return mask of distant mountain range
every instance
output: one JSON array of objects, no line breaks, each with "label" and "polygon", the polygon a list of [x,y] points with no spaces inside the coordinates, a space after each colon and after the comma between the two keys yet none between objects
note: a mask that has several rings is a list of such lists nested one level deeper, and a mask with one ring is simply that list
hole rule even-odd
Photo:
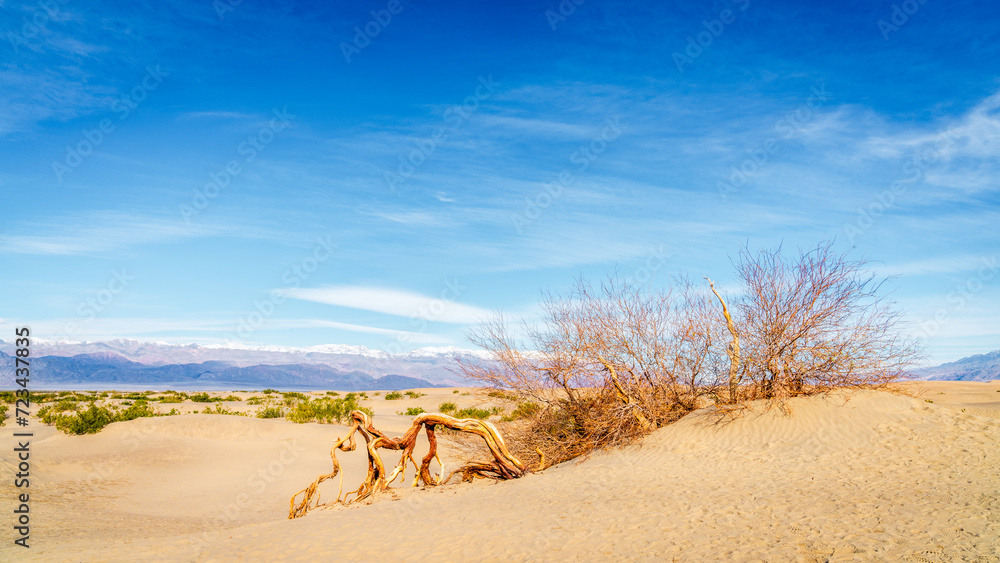
[{"label": "distant mountain range", "polygon": [[[32,346],[32,380],[36,387],[74,387],[101,388],[115,386],[235,389],[239,388],[286,387],[355,391],[404,389],[421,387],[470,385],[457,368],[457,359],[482,360],[490,358],[489,353],[452,347],[425,348],[402,354],[392,354],[359,346],[329,345],[300,348],[273,346],[208,346],[118,339],[110,341],[84,343],[34,340]],[[1000,378],[1000,350],[914,371],[921,380],[989,381]],[[7,387],[13,376],[11,356],[15,347],[13,342],[0,340],[0,385]]]},{"label": "distant mountain range", "polygon": [[[119,339],[111,341],[78,343],[35,340],[32,345],[32,381],[38,387],[69,386],[77,387],[154,386],[222,388],[253,387],[287,387],[346,390],[385,390],[421,387],[466,385],[470,384],[457,369],[457,358],[480,359],[489,357],[486,353],[455,348],[426,348],[403,354],[390,354],[358,346],[321,346],[306,348],[274,347],[217,347]],[[0,357],[4,358],[0,372],[5,381],[12,381],[12,363],[8,359],[15,347],[13,342],[0,340]]]},{"label": "distant mountain range", "polygon": [[984,382],[994,380],[1000,380],[1000,349],[985,354],[975,355],[952,362],[933,367],[914,370],[914,374],[922,379],[956,381],[977,381]]}]

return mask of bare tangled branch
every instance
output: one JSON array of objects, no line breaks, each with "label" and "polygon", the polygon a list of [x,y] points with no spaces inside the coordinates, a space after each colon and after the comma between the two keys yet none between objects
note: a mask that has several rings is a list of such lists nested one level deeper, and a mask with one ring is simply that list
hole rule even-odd
[{"label": "bare tangled branch", "polygon": [[[300,517],[319,504],[318,486],[326,480],[342,475],[336,503],[358,502],[386,490],[397,477],[405,478],[405,469],[411,462],[414,467],[415,474],[412,486],[416,486],[421,482],[425,485],[434,486],[445,483],[458,472],[466,480],[476,477],[488,477],[496,479],[514,479],[522,476],[528,471],[522,462],[510,452],[503,438],[494,425],[489,422],[475,419],[459,419],[439,413],[425,413],[417,416],[406,433],[398,438],[390,438],[375,428],[370,417],[364,412],[356,410],[351,412],[352,425],[346,437],[337,439],[330,453],[334,468],[330,473],[321,475],[305,489],[293,495],[290,501],[289,519]],[[444,478],[444,467],[437,453],[437,440],[434,428],[439,425],[454,430],[481,436],[493,456],[492,462],[475,462],[467,464]],[[366,477],[357,490],[343,494],[343,478],[340,464],[336,455],[337,450],[348,452],[356,448],[355,433],[360,434],[365,441],[368,458],[368,469]],[[412,455],[421,428],[425,430],[430,448],[418,466]],[[378,449],[402,451],[400,460],[393,472],[388,475]],[[441,473],[436,476],[431,475],[430,465],[435,459],[441,467]],[[346,500],[351,493],[355,495],[353,501]],[[295,502],[301,494],[301,500]]]}]

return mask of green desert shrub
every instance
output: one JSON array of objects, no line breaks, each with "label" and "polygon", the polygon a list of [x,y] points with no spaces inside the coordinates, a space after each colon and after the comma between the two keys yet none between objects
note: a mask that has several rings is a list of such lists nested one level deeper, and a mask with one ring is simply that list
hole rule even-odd
[{"label": "green desert shrub", "polygon": [[398,400],[403,398],[403,394],[397,391],[393,391],[386,394],[385,397],[386,400]]},{"label": "green desert shrub", "polygon": [[97,433],[109,424],[115,422],[128,421],[143,417],[163,416],[151,408],[146,401],[137,401],[126,409],[122,410],[117,408],[99,407],[93,404],[87,409],[75,412],[69,415],[59,414],[50,417],[54,422],[57,429],[68,434],[88,434]]},{"label": "green desert shrub", "polygon": [[419,407],[410,407],[403,411],[397,411],[397,415],[414,416],[425,413],[426,412],[423,408]]},{"label": "green desert shrub", "polygon": [[69,411],[76,412],[79,408],[78,403],[70,399],[63,399],[55,403],[49,404],[39,409],[36,415],[44,424],[52,424],[65,412]]},{"label": "green desert shrub", "polygon": [[120,411],[116,421],[128,421],[143,417],[151,417],[158,416],[158,413],[144,401],[136,401],[135,403],[123,411]]},{"label": "green desert shrub", "polygon": [[425,396],[425,394],[412,391],[406,391],[405,394],[407,397],[415,399],[420,397]]},{"label": "green desert shrub", "polygon": [[509,414],[502,417],[503,421],[507,422],[524,418],[530,418],[536,415],[540,411],[541,406],[532,402],[522,402]]},{"label": "green desert shrub", "polygon": [[9,407],[5,404],[0,404],[0,426],[3,426],[5,423],[6,415],[8,408]]},{"label": "green desert shrub", "polygon": [[251,396],[253,397],[249,397],[246,401],[247,405],[259,405],[263,404],[264,400],[264,399],[258,396]]},{"label": "green desert shrub", "polygon": [[222,400],[224,401],[241,401],[243,400],[239,397],[234,395],[229,395]]},{"label": "green desert shrub", "polygon": [[202,414],[218,414],[225,415],[244,416],[248,416],[247,413],[241,411],[233,410],[225,406],[220,404],[216,404],[214,408],[206,406],[206,408],[202,411]]},{"label": "green desert shrub", "polygon": [[278,418],[282,418],[284,414],[282,407],[278,406],[270,406],[259,409],[257,412],[255,417],[265,419]]},{"label": "green desert shrub", "polygon": [[189,399],[194,402],[204,403],[213,402],[219,402],[223,400],[217,397],[213,397],[205,392],[201,392],[190,395]]},{"label": "green desert shrub", "polygon": [[456,411],[457,407],[455,403],[451,402],[442,402],[439,406],[439,412],[447,414]]},{"label": "green desert shrub", "polygon": [[98,432],[116,419],[116,412],[106,407],[99,407],[92,405],[87,409],[76,413],[72,415],[55,415],[54,422],[57,429],[68,434],[90,434]]},{"label": "green desert shrub", "polygon": [[358,410],[364,412],[370,416],[374,416],[373,411],[359,404],[356,397],[335,398],[325,397],[299,403],[285,416],[289,421],[300,423],[312,422],[325,423],[341,423],[349,419],[351,411]]},{"label": "green desert shrub", "polygon": [[488,418],[492,414],[496,414],[492,411],[487,409],[483,409],[472,407],[462,409],[457,411],[454,416],[457,418],[473,418],[483,420]]}]

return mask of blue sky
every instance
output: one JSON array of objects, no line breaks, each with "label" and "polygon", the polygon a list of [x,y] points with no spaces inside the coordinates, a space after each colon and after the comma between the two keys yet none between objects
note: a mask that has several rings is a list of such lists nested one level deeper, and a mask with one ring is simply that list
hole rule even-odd
[{"label": "blue sky", "polygon": [[730,259],[745,241],[752,247],[804,248],[834,237],[838,248],[871,258],[883,274],[896,275],[889,288],[936,363],[998,348],[1000,175],[1000,7],[991,2],[843,2],[826,4],[753,0],[702,2],[415,2],[303,3],[6,1],[0,7],[0,181],[5,211],[0,220],[0,331],[28,323],[42,339],[97,340],[121,337],[179,342],[289,345],[356,344],[395,352],[424,346],[467,345],[464,330],[494,309],[531,316],[541,288],[564,289],[579,275],[596,278],[614,269],[659,287],[679,270],[732,288]]}]

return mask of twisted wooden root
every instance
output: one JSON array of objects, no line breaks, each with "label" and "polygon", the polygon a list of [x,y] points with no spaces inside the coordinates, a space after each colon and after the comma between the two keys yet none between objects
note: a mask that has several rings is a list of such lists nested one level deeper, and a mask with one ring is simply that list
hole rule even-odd
[{"label": "twisted wooden root", "polygon": [[[440,413],[425,413],[417,416],[408,430],[403,436],[393,439],[374,428],[370,417],[362,411],[351,411],[352,424],[347,436],[336,441],[330,453],[333,464],[332,472],[320,476],[305,489],[295,494],[290,500],[289,520],[302,516],[318,504],[319,497],[318,488],[319,484],[340,474],[341,483],[336,502],[346,503],[360,501],[385,490],[399,476],[405,477],[405,470],[409,461],[417,471],[411,486],[416,486],[422,481],[424,485],[433,486],[445,483],[458,472],[464,480],[480,477],[499,479],[513,479],[523,476],[528,471],[520,460],[510,453],[502,437],[494,425],[488,422],[474,419],[457,419]],[[437,442],[435,431],[437,424],[458,431],[473,433],[483,438],[494,458],[492,462],[472,462],[458,469],[443,480],[444,467],[437,454]],[[340,464],[336,456],[336,450],[353,451],[356,446],[354,434],[359,432],[365,441],[368,458],[368,472],[365,480],[354,493],[355,497],[352,501],[346,500],[351,493],[343,494],[343,477]],[[419,467],[412,456],[421,427],[425,429],[430,448]],[[379,448],[403,452],[396,468],[387,477],[385,466],[378,452]],[[441,467],[441,473],[435,477],[430,474],[430,463],[436,459]],[[303,495],[302,499],[296,504],[299,495]]]}]

